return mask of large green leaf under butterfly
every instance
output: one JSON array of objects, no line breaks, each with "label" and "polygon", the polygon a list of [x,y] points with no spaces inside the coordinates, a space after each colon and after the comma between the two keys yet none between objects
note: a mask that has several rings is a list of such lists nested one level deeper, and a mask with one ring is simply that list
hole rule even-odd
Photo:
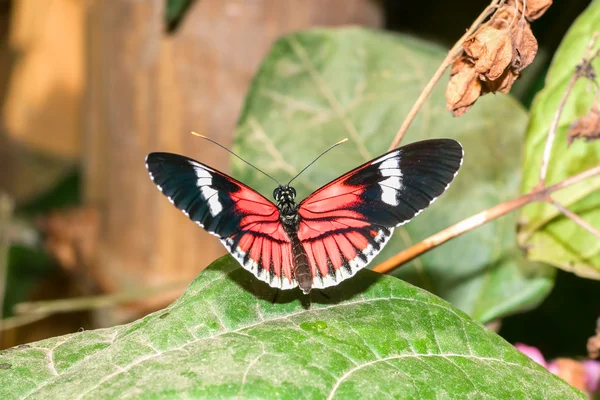
[{"label": "large green leaf under butterfly", "polygon": [[[438,47],[406,36],[386,34],[355,28],[301,32],[281,38],[266,57],[253,82],[238,124],[233,150],[281,181],[287,181],[325,148],[347,136],[350,141],[324,157],[294,181],[301,200],[323,184],[368,160],[384,153],[413,103],[446,54]],[[387,246],[371,265],[383,260],[434,233],[475,213],[517,196],[520,177],[520,153],[527,116],[523,109],[507,95],[485,96],[462,118],[453,118],[445,108],[445,88],[440,84],[434,90],[405,137],[404,143],[431,138],[449,137],[460,141],[465,151],[465,163],[449,190],[426,211],[409,224],[398,228]],[[485,321],[534,306],[546,296],[553,284],[554,270],[544,265],[527,261],[515,243],[515,216],[511,215],[488,224],[420,257],[401,269],[397,275],[443,297],[481,321]],[[273,188],[272,181],[234,159],[233,176],[270,197]]]},{"label": "large green leaf under butterfly", "polygon": [[296,291],[285,292],[277,304],[271,302],[276,291],[244,271],[232,257],[226,255],[204,271],[178,300],[167,308],[129,324],[101,330],[81,332],[0,351],[0,398],[4,400],[21,399],[87,399],[139,398],[158,399],[187,398],[278,398],[285,399],[412,398],[585,399],[582,394],[528,358],[498,336],[439,298],[392,277],[385,277],[368,270],[360,271],[356,277],[328,290],[329,299],[311,292],[311,304],[303,303],[309,298]]}]

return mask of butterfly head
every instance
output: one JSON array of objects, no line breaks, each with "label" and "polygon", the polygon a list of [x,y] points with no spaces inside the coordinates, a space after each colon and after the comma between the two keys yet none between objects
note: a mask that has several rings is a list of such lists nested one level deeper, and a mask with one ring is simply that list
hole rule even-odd
[{"label": "butterfly head", "polygon": [[296,207],[295,200],[296,192],[294,188],[287,185],[280,185],[273,191],[273,196],[281,213],[284,218],[289,217],[294,217],[296,214]]}]

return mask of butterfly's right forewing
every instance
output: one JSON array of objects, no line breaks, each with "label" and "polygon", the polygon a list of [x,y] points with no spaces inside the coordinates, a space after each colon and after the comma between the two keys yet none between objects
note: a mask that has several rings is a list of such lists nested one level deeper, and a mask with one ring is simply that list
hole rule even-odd
[{"label": "butterfly's right forewing", "polygon": [[463,150],[459,143],[450,139],[432,139],[413,143],[387,153],[354,169],[319,189],[299,204],[300,225],[297,236],[305,248],[314,278],[313,288],[322,288],[334,285],[352,276],[371,261],[383,248],[389,239],[395,227],[407,223],[427,207],[446,190],[462,164]]}]

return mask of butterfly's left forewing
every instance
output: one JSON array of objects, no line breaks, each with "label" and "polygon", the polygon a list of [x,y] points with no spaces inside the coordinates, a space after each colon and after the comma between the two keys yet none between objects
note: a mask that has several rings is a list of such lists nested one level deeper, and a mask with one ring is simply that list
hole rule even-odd
[{"label": "butterfly's left forewing", "polygon": [[298,237],[307,255],[313,275],[313,288],[322,288],[335,285],[352,276],[360,269],[364,267],[380,252],[391,236],[395,227],[410,221],[446,190],[461,165],[463,153],[459,143],[450,139],[435,139],[413,143],[388,153],[353,170],[324,186],[302,201],[299,206],[300,225],[298,231]]},{"label": "butterfly's left forewing", "polygon": [[239,261],[241,265],[260,279],[275,287],[286,289],[297,286],[292,271],[292,253],[290,241],[281,223],[278,209],[274,204],[252,189],[238,181],[224,174],[187,157],[169,153],[150,153],[146,161],[147,168],[153,181],[165,196],[190,219],[220,239],[228,251]]}]

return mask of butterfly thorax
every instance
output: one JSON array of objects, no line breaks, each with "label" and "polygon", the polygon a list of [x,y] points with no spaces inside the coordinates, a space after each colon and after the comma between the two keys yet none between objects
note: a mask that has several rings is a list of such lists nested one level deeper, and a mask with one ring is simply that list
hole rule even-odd
[{"label": "butterfly thorax", "polygon": [[273,195],[277,203],[278,208],[280,213],[282,223],[286,226],[298,226],[298,216],[297,207],[295,200],[296,192],[294,188],[287,186],[278,186],[274,191]]},{"label": "butterfly thorax", "polygon": [[293,274],[304,294],[308,294],[312,287],[313,280],[306,253],[297,235],[300,219],[298,212],[298,207],[295,202],[295,198],[296,192],[294,188],[286,185],[277,187],[273,194],[276,201],[280,214],[280,218],[284,228],[291,242],[293,261]]}]

